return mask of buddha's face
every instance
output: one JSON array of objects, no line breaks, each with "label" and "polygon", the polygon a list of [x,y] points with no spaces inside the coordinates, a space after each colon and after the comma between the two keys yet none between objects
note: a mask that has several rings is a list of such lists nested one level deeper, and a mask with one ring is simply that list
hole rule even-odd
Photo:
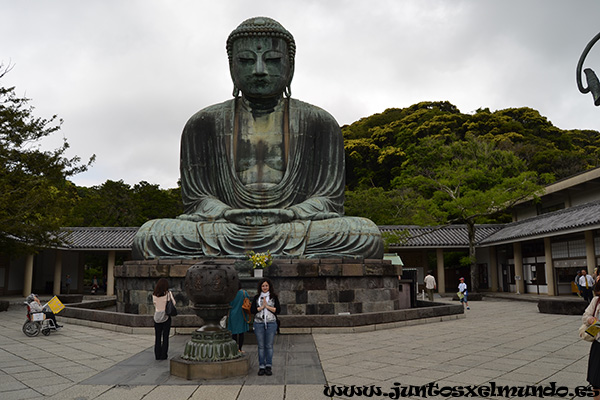
[{"label": "buddha's face", "polygon": [[253,99],[267,99],[279,96],[283,93],[291,78],[291,69],[287,43],[283,39],[267,37],[258,37],[254,38],[240,38],[235,41],[232,48],[231,75],[236,87],[247,97]]}]

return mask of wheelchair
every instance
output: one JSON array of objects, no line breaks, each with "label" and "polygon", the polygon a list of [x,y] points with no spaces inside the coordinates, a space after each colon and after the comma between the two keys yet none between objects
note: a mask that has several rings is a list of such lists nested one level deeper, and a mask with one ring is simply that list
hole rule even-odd
[{"label": "wheelchair", "polygon": [[22,330],[26,336],[31,337],[39,336],[40,331],[44,336],[48,336],[52,331],[56,331],[60,328],[55,325],[53,320],[45,318],[44,312],[32,312],[29,305],[26,301],[25,304],[27,308],[27,319],[23,325]]}]

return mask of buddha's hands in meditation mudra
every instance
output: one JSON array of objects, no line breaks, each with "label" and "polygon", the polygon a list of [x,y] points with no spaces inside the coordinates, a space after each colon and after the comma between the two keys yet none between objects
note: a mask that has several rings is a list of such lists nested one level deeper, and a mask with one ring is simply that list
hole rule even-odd
[{"label": "buddha's hands in meditation mudra", "polygon": [[[297,218],[293,210],[285,209],[229,209],[224,211],[222,217],[228,221],[236,224],[250,226],[262,226],[289,222]],[[339,214],[332,212],[321,212],[314,215],[311,220],[322,220],[332,218],[338,218]],[[197,222],[205,219],[198,214],[184,214],[177,217],[178,219]]]},{"label": "buddha's hands in meditation mudra", "polygon": [[294,219],[294,211],[283,209],[231,209],[224,212],[223,217],[230,222],[241,225],[254,226],[261,226],[288,222]]}]

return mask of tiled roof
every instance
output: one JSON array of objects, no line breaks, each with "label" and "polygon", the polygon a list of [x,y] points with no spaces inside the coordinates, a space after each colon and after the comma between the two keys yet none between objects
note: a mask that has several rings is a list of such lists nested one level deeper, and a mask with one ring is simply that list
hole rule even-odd
[{"label": "tiled roof", "polygon": [[132,245],[133,239],[139,227],[66,227],[61,229],[59,236],[65,243],[61,248],[76,250],[91,249],[104,250],[130,250]]},{"label": "tiled roof", "polygon": [[508,243],[526,239],[540,238],[552,236],[557,233],[565,234],[579,232],[584,230],[588,230],[600,227],[600,202],[597,201],[545,214],[504,225],[502,229],[479,242],[478,245],[487,245]]},{"label": "tiled roof", "polygon": [[[425,227],[409,225],[383,225],[378,227],[382,233],[386,232],[402,234],[405,232],[409,235],[406,240],[399,244],[392,244],[393,247],[410,248],[458,248],[469,247],[467,225],[456,225]],[[503,225],[476,225],[475,236],[477,243],[501,229]]]},{"label": "tiled roof", "polygon": [[[538,216],[512,223],[501,225],[476,225],[476,242],[478,246],[494,245],[529,239],[551,236],[557,233],[567,233],[600,228],[600,201],[597,201]],[[400,234],[407,233],[408,237],[401,244],[392,244],[393,247],[408,248],[468,248],[468,235],[466,225],[431,226],[425,227],[410,225],[382,225],[378,227],[382,233],[387,232]],[[81,250],[130,250],[138,227],[69,227],[62,229],[59,235],[65,242],[64,249]]]},{"label": "tiled roof", "polygon": [[[139,228],[135,227],[64,227],[58,236],[66,242],[61,248],[73,250],[130,250],[135,235]],[[379,227],[381,232],[392,232],[399,233],[407,231],[409,237],[407,241],[393,247],[416,247],[427,248],[436,247],[445,248],[468,247],[468,238],[466,225],[457,225],[430,227],[426,227],[403,225],[384,225]],[[501,229],[502,225],[476,225],[476,238],[478,242]]]}]

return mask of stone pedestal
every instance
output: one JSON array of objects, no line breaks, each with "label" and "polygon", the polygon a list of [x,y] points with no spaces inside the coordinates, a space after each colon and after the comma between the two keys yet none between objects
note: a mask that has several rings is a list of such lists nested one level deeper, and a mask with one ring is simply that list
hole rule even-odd
[{"label": "stone pedestal", "polygon": [[241,356],[236,342],[232,338],[231,331],[218,329],[214,330],[206,330],[202,328],[192,333],[192,339],[186,343],[185,349],[181,358],[188,361],[202,361],[211,362],[235,359]]},{"label": "stone pedestal", "polygon": [[323,315],[352,314],[399,310],[401,306],[399,292],[398,269],[390,261],[382,260],[326,259],[311,259],[301,260],[288,259],[275,261],[272,266],[265,270],[266,276],[270,278],[278,294],[282,310],[282,315]]},{"label": "stone pedestal", "polygon": [[[154,309],[152,298],[152,293],[158,279],[165,277],[169,282],[169,287],[175,298],[179,314],[195,314],[185,289],[185,277],[189,268],[200,263],[209,263],[213,265],[235,265],[238,272],[243,268],[244,263],[239,260],[225,259],[170,259],[162,260],[127,261],[123,265],[115,267],[115,290],[117,298],[116,312],[135,314],[154,314]],[[249,263],[246,276],[250,275]]]},{"label": "stone pedestal", "polygon": [[230,308],[229,303],[235,298],[240,284],[237,270],[231,265],[222,265],[206,261],[196,263],[187,270],[184,282],[185,291],[189,299],[193,304],[193,310],[204,322],[203,326],[194,332],[191,339],[186,344],[183,355],[171,362],[171,374],[189,379],[201,378],[206,379],[221,379],[235,376],[246,375],[248,371],[248,361],[243,359],[243,354],[239,352],[237,343],[233,339],[230,331],[221,327],[218,322],[228,313]]},{"label": "stone pedestal", "polygon": [[186,360],[181,357],[177,357],[170,360],[170,374],[189,380],[208,379],[222,379],[232,377],[243,376],[247,375],[249,367],[249,361],[247,356],[243,355],[237,359],[217,362],[199,362]]},{"label": "stone pedestal", "polygon": [[[271,266],[264,270],[264,276],[270,278],[278,294],[282,308],[282,315],[336,315],[342,313],[352,314],[398,310],[406,307],[399,294],[398,281],[399,269],[386,260],[322,259],[276,259]],[[195,260],[162,260],[128,261],[124,265],[115,267],[117,311],[136,314],[152,314],[154,311],[152,303],[152,291],[158,279],[162,277],[167,278],[177,303],[179,314],[194,314],[189,298],[185,291],[184,282],[187,270],[193,265],[200,263],[216,265],[233,265],[251,295],[256,294],[256,288],[259,278],[253,278],[250,264],[243,261],[230,259]]]}]

